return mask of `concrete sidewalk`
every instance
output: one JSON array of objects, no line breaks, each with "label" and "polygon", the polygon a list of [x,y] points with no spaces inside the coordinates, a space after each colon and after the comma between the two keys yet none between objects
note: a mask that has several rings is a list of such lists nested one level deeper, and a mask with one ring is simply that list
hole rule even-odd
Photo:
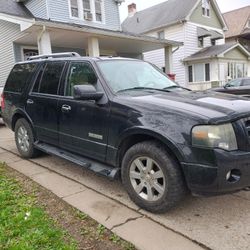
[{"label": "concrete sidewalk", "polygon": [[[56,157],[45,155],[31,161],[24,161],[17,156],[17,151],[15,146],[13,133],[5,127],[0,127],[0,149],[0,161],[7,161],[11,167],[18,169],[49,189],[57,187],[53,192],[76,207],[83,210],[93,218],[119,234],[120,236],[133,243],[140,249],[198,249],[205,248],[219,250],[249,250],[250,242],[250,192],[242,192],[230,195],[206,198],[201,198],[189,197],[177,208],[163,215],[157,215],[148,213],[140,209],[131,202],[119,181],[112,182],[105,178],[96,175],[74,164]],[[62,185],[60,178],[65,178],[68,184]],[[58,180],[54,175],[58,176]]]},{"label": "concrete sidewalk", "polygon": [[165,249],[176,250],[191,249],[196,250],[205,249],[179,234],[172,231],[162,226],[143,215],[139,212],[125,206],[120,203],[109,198],[79,183],[38,165],[30,161],[24,160],[12,153],[6,151],[1,148],[0,151],[0,161],[5,163],[12,168],[25,175],[42,186],[46,188],[68,203],[91,217],[124,239],[134,244],[138,249],[159,250]]}]

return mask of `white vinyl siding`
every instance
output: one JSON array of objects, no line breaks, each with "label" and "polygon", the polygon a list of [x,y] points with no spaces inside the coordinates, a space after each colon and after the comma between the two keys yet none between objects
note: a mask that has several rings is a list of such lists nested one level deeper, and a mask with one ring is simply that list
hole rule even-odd
[{"label": "white vinyl siding", "polygon": [[[87,25],[89,26],[101,28],[113,30],[120,30],[120,23],[119,8],[115,1],[111,0],[103,0],[102,7],[103,5],[103,11],[102,22],[89,21],[85,20],[82,18],[71,18],[71,11],[70,0],[47,0],[49,6],[48,6],[50,14],[50,18],[52,21],[56,21],[68,23],[74,23],[82,25]],[[95,17],[94,21],[97,18]]]},{"label": "white vinyl siding", "polygon": [[0,48],[0,52],[2,60],[0,60],[0,86],[4,85],[8,76],[9,73],[13,66],[15,62],[15,52],[14,48],[13,41],[21,37],[22,37],[20,30],[20,26],[17,24],[15,24],[8,22],[0,20],[0,34],[5,34],[0,36],[0,44],[1,44]]},{"label": "white vinyl siding", "polygon": [[[185,85],[186,80],[185,73],[185,67],[183,63],[182,64],[182,59],[184,59],[184,46],[180,46],[179,49],[174,52],[173,57],[173,72],[170,72],[176,74],[176,80],[179,84],[184,85]],[[148,61],[156,65],[160,68],[165,67],[164,49],[160,49],[160,50],[151,51],[151,52],[144,53],[144,60]],[[165,39],[167,39],[182,42],[184,41],[184,29],[183,25],[176,25],[171,27],[164,30],[165,35]],[[159,34],[157,32],[146,34],[155,37],[159,36],[158,35]],[[173,48],[176,49],[178,48]]]},{"label": "white vinyl siding", "polygon": [[[33,0],[31,1],[27,1],[26,0],[25,5],[32,14],[36,17],[46,19],[50,17],[48,17],[47,8],[47,0]],[[57,1],[56,1],[54,2],[59,2]]]}]

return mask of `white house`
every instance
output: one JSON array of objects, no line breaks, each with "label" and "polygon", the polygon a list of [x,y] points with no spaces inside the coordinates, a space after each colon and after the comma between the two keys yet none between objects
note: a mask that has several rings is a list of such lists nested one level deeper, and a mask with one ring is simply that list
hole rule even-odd
[{"label": "white house", "polygon": [[[230,43],[225,45],[225,36],[223,32],[227,30],[227,26],[215,0],[169,0],[137,13],[135,4],[131,4],[128,9],[129,13],[128,17],[122,24],[123,31],[146,35],[161,39],[172,39],[184,43],[184,46],[177,46],[170,51],[173,55],[173,67],[169,70],[176,75],[176,81],[183,85],[193,89],[206,89],[214,86],[223,84],[229,79],[250,75],[249,60],[250,54],[244,47],[237,43]],[[164,69],[165,65],[164,49],[160,49],[144,53],[144,59],[149,61]]]},{"label": "white house", "polygon": [[124,56],[136,58],[142,58],[142,53],[157,49],[166,49],[166,61],[168,66],[171,61],[171,55],[168,55],[169,47],[181,45],[183,43],[167,40],[162,40],[144,35],[138,35],[126,33],[121,31],[119,12],[119,6],[124,0],[21,0],[0,0],[0,86],[4,84],[11,68],[15,62],[21,61],[32,55],[41,54],[50,54],[53,52],[75,51],[82,55],[97,56]]}]

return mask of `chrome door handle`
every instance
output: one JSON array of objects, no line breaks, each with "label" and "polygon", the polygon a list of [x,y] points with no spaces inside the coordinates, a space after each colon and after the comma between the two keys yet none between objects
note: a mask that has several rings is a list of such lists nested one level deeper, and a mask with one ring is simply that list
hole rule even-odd
[{"label": "chrome door handle", "polygon": [[70,110],[71,112],[71,106],[67,105],[63,105],[61,109],[63,111],[61,112],[68,113]]},{"label": "chrome door handle", "polygon": [[27,104],[34,104],[34,101],[32,99],[28,99],[27,102]]}]

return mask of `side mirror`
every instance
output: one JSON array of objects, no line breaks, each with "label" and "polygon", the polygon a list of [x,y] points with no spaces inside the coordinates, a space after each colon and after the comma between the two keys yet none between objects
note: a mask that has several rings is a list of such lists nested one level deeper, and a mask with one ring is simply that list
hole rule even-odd
[{"label": "side mirror", "polygon": [[73,89],[73,98],[77,100],[93,100],[97,101],[101,99],[103,97],[104,93],[100,92],[97,92],[97,91],[93,85],[88,84],[86,85],[75,85]]}]

